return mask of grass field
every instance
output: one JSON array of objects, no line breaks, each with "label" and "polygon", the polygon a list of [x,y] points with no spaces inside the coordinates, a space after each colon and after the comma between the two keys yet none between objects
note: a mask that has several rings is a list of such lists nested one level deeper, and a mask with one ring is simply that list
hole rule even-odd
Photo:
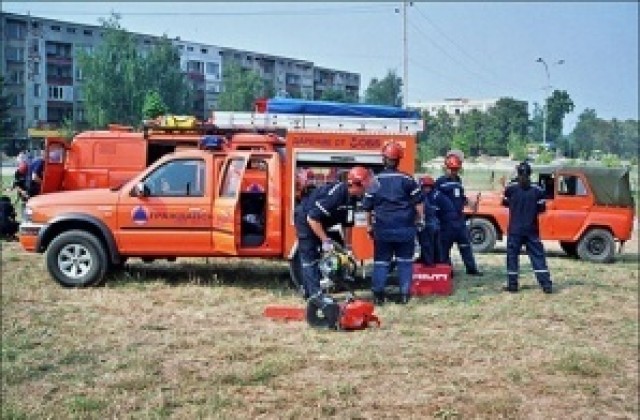
[{"label": "grass field", "polygon": [[552,249],[549,260],[557,292],[546,296],[535,286],[528,262],[523,256],[522,292],[514,295],[499,292],[504,279],[504,255],[499,252],[477,256],[486,276],[480,279],[457,275],[455,293],[449,297],[413,299],[407,307],[389,304],[375,310],[382,319],[382,328],[350,333],[312,330],[301,322],[279,323],[261,317],[265,305],[275,303],[302,304],[287,288],[285,265],[278,262],[228,260],[206,264],[204,259],[147,265],[133,260],[126,272],[111,278],[105,287],[80,290],[61,289],[45,273],[42,256],[24,254],[16,243],[2,243],[2,418],[102,419],[107,418],[380,418],[491,419],[504,418],[567,419],[638,418],[638,272],[637,238],[615,264],[596,265],[573,260]]}]

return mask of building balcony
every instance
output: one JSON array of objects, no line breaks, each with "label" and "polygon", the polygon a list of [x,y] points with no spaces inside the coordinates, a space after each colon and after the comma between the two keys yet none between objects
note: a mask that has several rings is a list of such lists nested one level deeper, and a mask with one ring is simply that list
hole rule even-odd
[{"label": "building balcony", "polygon": [[62,56],[51,55],[47,55],[46,60],[47,64],[68,65],[72,65],[74,60],[70,57]]},{"label": "building balcony", "polygon": [[203,73],[195,72],[187,72],[187,75],[188,79],[195,81],[200,81],[204,82],[205,80],[205,76]]},{"label": "building balcony", "polygon": [[73,84],[73,77],[69,76],[66,77],[62,76],[51,76],[47,75],[46,80],[47,84],[49,84],[61,86],[72,86]]}]

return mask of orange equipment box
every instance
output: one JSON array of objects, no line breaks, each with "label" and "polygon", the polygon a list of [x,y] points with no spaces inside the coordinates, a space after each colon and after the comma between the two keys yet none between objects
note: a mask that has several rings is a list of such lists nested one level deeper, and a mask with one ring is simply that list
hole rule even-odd
[{"label": "orange equipment box", "polygon": [[437,264],[433,266],[427,266],[421,263],[414,263],[412,281],[410,290],[411,296],[442,295],[450,295],[453,291],[452,270],[450,265],[444,264]]}]

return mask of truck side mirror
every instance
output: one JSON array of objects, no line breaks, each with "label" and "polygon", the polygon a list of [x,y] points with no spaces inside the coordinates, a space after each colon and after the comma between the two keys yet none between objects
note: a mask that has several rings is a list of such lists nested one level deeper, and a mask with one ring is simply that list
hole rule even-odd
[{"label": "truck side mirror", "polygon": [[145,197],[149,195],[149,190],[146,186],[144,182],[139,182],[132,188],[130,196],[135,196],[139,198]]}]

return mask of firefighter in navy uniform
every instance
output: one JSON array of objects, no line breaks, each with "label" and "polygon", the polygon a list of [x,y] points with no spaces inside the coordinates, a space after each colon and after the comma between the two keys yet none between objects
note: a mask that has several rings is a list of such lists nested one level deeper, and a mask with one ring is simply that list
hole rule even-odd
[{"label": "firefighter in navy uniform", "polygon": [[481,276],[484,274],[478,270],[471,246],[468,229],[465,222],[464,211],[464,207],[469,204],[469,200],[465,195],[461,179],[458,173],[462,166],[462,161],[461,157],[454,153],[449,152],[445,159],[445,166],[446,174],[440,177],[436,180],[435,187],[448,198],[452,203],[456,212],[457,219],[448,224],[448,226],[442,230],[442,235],[443,253],[447,263],[451,264],[451,249],[456,242],[468,275]]},{"label": "firefighter in navy uniform", "polygon": [[346,182],[330,183],[316,188],[307,196],[303,198],[295,212],[294,220],[298,242],[298,250],[301,260],[303,281],[305,290],[305,297],[311,298],[321,293],[320,282],[320,273],[318,265],[321,255],[321,251],[326,252],[333,250],[334,244],[326,230],[340,224],[344,229],[345,248],[351,250],[351,228],[354,223],[355,206],[358,199],[362,197],[369,179],[369,171],[365,168],[358,165],[349,170]]},{"label": "firefighter in navy uniform", "polygon": [[385,302],[385,288],[392,258],[395,255],[400,286],[400,304],[408,304],[412,274],[416,232],[424,228],[423,195],[419,185],[410,175],[401,172],[397,169],[404,150],[398,143],[393,142],[387,144],[382,150],[385,169],[376,176],[372,186],[365,194],[363,201],[363,208],[367,213],[368,229],[374,240],[374,266],[372,278],[372,289],[374,296],[374,303],[379,305]]},{"label": "firefighter in navy uniform", "polygon": [[522,245],[525,245],[527,253],[530,259],[536,278],[544,293],[552,293],[552,283],[545,256],[544,248],[539,236],[538,214],[545,211],[545,193],[538,185],[532,185],[530,181],[531,167],[527,162],[522,162],[517,167],[517,183],[510,183],[505,190],[502,205],[509,207],[509,220],[507,242],[507,272],[508,278],[506,291],[514,293],[518,292],[519,256]]},{"label": "firefighter in navy uniform", "polygon": [[418,233],[418,238],[421,250],[421,256],[420,260],[427,266],[445,262],[442,251],[441,236],[441,231],[444,224],[448,223],[448,218],[455,219],[455,213],[453,206],[448,198],[438,190],[434,189],[435,181],[431,176],[425,176],[420,179],[420,183],[424,196],[424,207],[425,229]]}]

